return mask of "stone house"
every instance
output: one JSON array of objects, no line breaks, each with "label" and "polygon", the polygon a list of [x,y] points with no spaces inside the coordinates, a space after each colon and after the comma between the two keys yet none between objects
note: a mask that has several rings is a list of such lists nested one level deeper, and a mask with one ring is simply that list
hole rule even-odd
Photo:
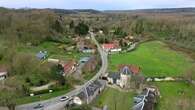
[{"label": "stone house", "polygon": [[134,65],[119,65],[119,72],[115,73],[113,73],[109,74],[107,78],[108,82],[108,83],[113,84],[115,84],[121,87],[122,88],[127,88],[129,85],[128,81],[129,83],[130,81],[132,76],[134,75],[138,75],[140,73],[141,69],[138,67]]},{"label": "stone house", "polygon": [[85,72],[93,72],[96,68],[99,62],[98,58],[96,57],[98,56],[91,56],[89,60],[84,64],[83,71],[83,72],[87,73]]}]

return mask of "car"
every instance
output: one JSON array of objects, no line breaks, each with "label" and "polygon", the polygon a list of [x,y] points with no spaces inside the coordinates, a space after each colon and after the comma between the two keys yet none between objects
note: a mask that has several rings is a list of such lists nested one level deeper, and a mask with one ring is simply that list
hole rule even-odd
[{"label": "car", "polygon": [[73,99],[73,103],[77,105],[82,105],[82,100],[78,97],[74,97]]},{"label": "car", "polygon": [[68,96],[64,96],[60,98],[60,101],[66,101],[70,98]]},{"label": "car", "polygon": [[44,107],[44,105],[40,104],[37,105],[33,108],[36,109],[40,109]]}]

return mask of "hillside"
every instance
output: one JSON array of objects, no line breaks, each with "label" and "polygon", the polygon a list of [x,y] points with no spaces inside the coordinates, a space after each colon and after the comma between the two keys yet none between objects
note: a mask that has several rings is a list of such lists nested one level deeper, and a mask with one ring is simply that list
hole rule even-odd
[{"label": "hillside", "polygon": [[130,10],[106,10],[103,12],[110,13],[194,13],[195,12],[195,8],[164,8],[162,9],[144,9]]}]

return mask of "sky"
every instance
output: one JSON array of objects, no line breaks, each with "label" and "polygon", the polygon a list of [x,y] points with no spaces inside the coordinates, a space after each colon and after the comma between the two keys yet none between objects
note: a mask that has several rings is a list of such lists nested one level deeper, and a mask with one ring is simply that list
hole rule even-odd
[{"label": "sky", "polygon": [[195,7],[195,0],[0,0],[0,7],[15,8],[26,8],[24,7],[33,8],[50,8],[69,9],[88,9],[107,10],[122,10],[141,9],[160,8],[172,8],[191,7]]}]

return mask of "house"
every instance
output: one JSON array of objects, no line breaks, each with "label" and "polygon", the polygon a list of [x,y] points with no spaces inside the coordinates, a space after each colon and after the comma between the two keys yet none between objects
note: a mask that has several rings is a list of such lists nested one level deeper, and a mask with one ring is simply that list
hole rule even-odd
[{"label": "house", "polygon": [[115,84],[120,85],[120,81],[121,77],[119,73],[110,73],[107,78],[108,82],[108,83],[113,84]]},{"label": "house", "polygon": [[91,56],[89,60],[84,64],[83,71],[86,72],[91,72],[95,70],[99,62],[97,56]]},{"label": "house", "polygon": [[3,80],[7,78],[8,73],[5,67],[1,66],[0,67],[0,80]]},{"label": "house", "polygon": [[96,46],[91,43],[90,40],[86,39],[84,39],[80,38],[77,42],[77,46],[78,50],[84,53],[95,53],[96,49]]},{"label": "house", "polygon": [[96,96],[102,92],[105,87],[106,83],[105,81],[101,80],[97,80],[95,81],[89,85],[86,89],[86,91],[88,95],[87,94],[88,97],[87,104],[91,102],[92,100],[96,98]]},{"label": "house", "polygon": [[127,65],[123,64],[118,66],[119,68],[120,73],[121,72],[125,72],[126,73],[135,75],[140,73],[141,72],[141,68],[135,65]]},{"label": "house", "polygon": [[119,69],[121,76],[121,78],[120,87],[125,88],[123,87],[128,87],[129,85],[128,83],[131,79],[132,75],[139,75],[139,74],[141,71],[140,67],[133,65],[119,65]]},{"label": "house", "polygon": [[84,53],[95,53],[96,50],[92,48],[88,47],[84,47],[81,51]]},{"label": "house", "polygon": [[96,80],[92,82],[87,86],[87,87],[83,89],[84,90],[80,92],[77,96],[78,97],[82,100],[82,103],[87,103],[88,104],[94,100],[92,99],[94,99],[102,92],[106,85],[106,81],[102,80]]},{"label": "house", "polygon": [[138,67],[134,65],[119,65],[119,72],[117,73],[113,73],[109,74],[107,78],[108,82],[108,83],[113,84],[115,84],[121,87],[122,88],[128,87],[129,85],[129,83],[128,83],[131,79],[132,75],[139,75],[140,71],[141,71],[140,67]]},{"label": "house", "polygon": [[90,57],[82,57],[79,61],[79,63],[87,63],[85,62],[89,61]]},{"label": "house", "polygon": [[134,97],[134,103],[133,110],[154,110],[154,107],[157,102],[157,97],[159,96],[158,91],[154,88],[145,88],[140,95]]},{"label": "house", "polygon": [[123,51],[122,50],[120,47],[113,43],[109,43],[107,44],[102,44],[102,48],[107,52],[111,52],[111,53]]},{"label": "house", "polygon": [[48,56],[48,55],[47,51],[41,51],[37,53],[36,56],[39,60],[45,60]]},{"label": "house", "polygon": [[65,76],[70,74],[76,71],[76,62],[72,60],[65,62],[60,62],[59,65],[61,65],[63,68],[63,76]]},{"label": "house", "polygon": [[128,67],[125,66],[125,67],[121,69],[118,73],[113,73],[109,74],[107,79],[108,81],[108,83],[113,84],[115,84],[121,87],[121,88],[125,88],[128,84],[128,82],[130,79],[132,74]]}]

